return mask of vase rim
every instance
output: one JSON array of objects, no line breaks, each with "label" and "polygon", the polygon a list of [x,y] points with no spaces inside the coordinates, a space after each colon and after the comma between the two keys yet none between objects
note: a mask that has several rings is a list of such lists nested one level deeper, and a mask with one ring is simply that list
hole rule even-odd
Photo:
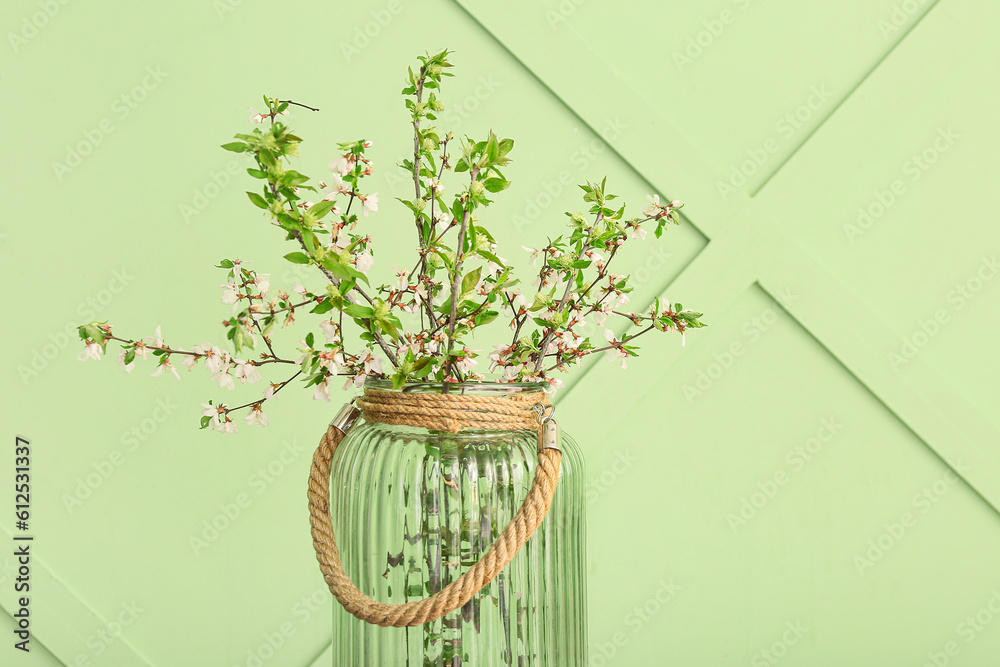
[{"label": "vase rim", "polygon": [[365,387],[385,391],[432,393],[443,393],[446,386],[448,393],[473,394],[478,393],[501,394],[536,392],[543,391],[549,386],[545,383],[533,382],[491,382],[487,381],[479,382],[408,382],[398,389],[394,389],[391,380],[368,378],[365,382]]}]

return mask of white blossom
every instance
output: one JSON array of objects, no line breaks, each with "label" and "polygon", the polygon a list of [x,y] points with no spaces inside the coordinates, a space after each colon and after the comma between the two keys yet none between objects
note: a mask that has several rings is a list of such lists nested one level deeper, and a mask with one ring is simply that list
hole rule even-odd
[{"label": "white blossom", "polygon": [[259,124],[264,122],[268,117],[268,115],[262,114],[257,111],[253,106],[249,106],[247,110],[249,115],[248,120],[250,122]]},{"label": "white blossom", "polygon": [[90,342],[85,347],[78,355],[77,359],[81,361],[85,361],[88,359],[100,360],[102,349],[100,345],[94,342]]},{"label": "white blossom", "polygon": [[355,268],[362,273],[366,275],[375,263],[373,256],[366,251],[357,255],[355,259]]},{"label": "white blossom", "polygon": [[117,362],[119,366],[123,367],[126,372],[129,373],[134,369],[135,364],[134,360],[125,365],[124,360],[129,350],[123,349],[119,354],[117,358]]},{"label": "white blossom", "polygon": [[362,201],[363,207],[363,217],[367,217],[369,213],[377,212],[378,208],[378,200],[377,193],[373,193],[369,195],[365,196],[358,195]]},{"label": "white blossom", "polygon": [[450,226],[452,218],[451,214],[446,211],[438,211],[434,217],[434,221],[438,228],[440,234]]},{"label": "white blossom", "polygon": [[339,342],[337,323],[332,319],[321,321],[320,326],[324,334],[327,343],[335,343]]},{"label": "white blossom", "polygon": [[245,419],[248,425],[256,425],[261,427],[265,427],[269,425],[269,417],[262,411],[262,407],[260,403],[252,405]]},{"label": "white blossom", "polygon": [[225,367],[220,369],[211,376],[211,379],[217,382],[220,387],[231,390],[235,389],[234,381],[233,377],[230,373],[230,368],[227,362]]},{"label": "white blossom", "polygon": [[604,333],[604,337],[613,347],[609,347],[605,352],[607,361],[614,362],[620,359],[622,369],[627,368],[627,359],[628,355],[626,351],[619,346],[621,343],[610,329],[605,329]]},{"label": "white blossom", "polygon": [[329,377],[325,377],[323,381],[315,386],[314,392],[313,396],[314,400],[322,400],[328,402],[330,401]]},{"label": "white blossom", "polygon": [[176,367],[172,365],[168,359],[164,358],[162,362],[158,365],[151,375],[151,377],[156,377],[163,374],[165,371],[169,371],[179,380],[179,375]]},{"label": "white blossom", "polygon": [[647,199],[650,203],[647,207],[642,210],[643,214],[649,217],[653,217],[657,215],[661,212],[661,207],[659,197],[657,194],[647,195]]},{"label": "white blossom", "polygon": [[531,248],[522,245],[522,248],[530,254],[530,262],[532,267],[536,269],[538,258],[544,254],[544,250],[538,250]]},{"label": "white blossom", "polygon": [[332,171],[341,176],[347,175],[352,167],[353,159],[349,160],[348,157],[354,157],[349,155],[347,156],[341,156],[331,161],[328,166]]}]

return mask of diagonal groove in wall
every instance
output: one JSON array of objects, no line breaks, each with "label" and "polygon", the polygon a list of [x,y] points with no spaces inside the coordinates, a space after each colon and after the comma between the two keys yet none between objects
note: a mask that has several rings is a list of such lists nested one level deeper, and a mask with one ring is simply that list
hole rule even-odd
[{"label": "diagonal groove in wall", "polygon": [[795,146],[775,167],[761,183],[749,193],[751,197],[755,197],[797,154],[802,147],[832,118],[845,103],[852,99],[857,90],[871,77],[905,40],[908,35],[918,26],[922,23],[927,14],[937,5],[940,0],[934,0],[924,12],[903,31],[898,40],[890,46],[874,64],[865,72],[861,75],[855,83],[829,111]]},{"label": "diagonal groove in wall", "polygon": [[[880,381],[880,368],[874,360],[879,354],[861,335],[860,331],[837,330],[837,336],[825,335],[820,329],[831,326],[829,318],[811,318],[804,312],[808,304],[818,301],[806,299],[798,306],[792,304],[782,305],[803,331],[818,343],[882,405],[922,443],[955,472],[984,503],[1000,515],[1000,495],[990,487],[991,471],[1000,470],[1000,459],[994,451],[976,446],[985,436],[993,432],[992,427],[957,395],[944,380],[931,370],[923,371],[926,381],[915,383]],[[850,305],[854,319],[867,323],[866,333],[872,340],[895,340],[895,335],[861,304],[855,301],[832,276],[827,275],[804,249],[796,244],[771,240],[768,245],[780,248],[777,261],[761,262],[758,285],[774,298],[773,279],[783,271],[791,278],[782,282],[803,285],[811,282],[825,290],[823,301],[830,311],[841,312],[837,300]],[[970,473],[961,472],[955,462],[971,460]],[[958,421],[939,407],[947,404],[949,413],[963,412]],[[810,271],[798,271],[795,266],[808,263]],[[934,387],[934,395],[929,397],[922,387]],[[847,356],[861,357],[872,356],[872,360],[851,358]],[[767,267],[782,267],[769,271]]]},{"label": "diagonal groove in wall", "polygon": [[[76,664],[83,641],[76,642],[71,631],[83,632],[85,628],[108,627],[108,622],[97,613],[78,595],[63,583],[61,579],[37,556],[32,554],[31,573],[32,584],[43,589],[45,594],[30,597],[33,610],[31,637],[64,664]],[[127,658],[130,665],[153,665],[123,634],[118,636],[110,650],[116,651],[120,657]],[[0,606],[12,619],[14,612],[5,598],[0,598]],[[0,538],[9,543],[13,541],[11,533],[4,527],[0,526]],[[35,633],[40,624],[42,632],[40,637]]]}]

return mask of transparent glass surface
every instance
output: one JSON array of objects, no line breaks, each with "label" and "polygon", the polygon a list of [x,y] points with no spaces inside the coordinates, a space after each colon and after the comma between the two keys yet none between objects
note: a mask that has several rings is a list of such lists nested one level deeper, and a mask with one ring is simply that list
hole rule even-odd
[{"label": "transparent glass surface", "polygon": [[[335,455],[331,475],[332,518],[345,569],[362,593],[382,602],[399,603],[427,598],[458,577],[476,562],[510,522],[530,488],[537,462],[537,437],[534,432],[477,430],[454,434],[404,426],[361,423],[348,433]],[[563,453],[556,495],[544,523],[503,572],[465,606],[435,622],[412,628],[383,628],[355,619],[333,599],[333,665],[337,667],[512,666],[585,667],[586,663],[586,585],[583,459],[575,442],[563,433],[559,444]],[[538,391],[538,385],[451,385],[448,391],[484,395],[515,391]],[[441,392],[440,385],[416,385],[403,390]]]}]

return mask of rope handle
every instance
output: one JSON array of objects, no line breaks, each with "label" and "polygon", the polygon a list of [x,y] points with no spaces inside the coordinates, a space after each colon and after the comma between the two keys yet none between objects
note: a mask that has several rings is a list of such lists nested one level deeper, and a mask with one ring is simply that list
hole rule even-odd
[{"label": "rope handle", "polygon": [[[539,527],[548,512],[558,483],[561,453],[558,447],[558,430],[551,413],[539,412],[539,436],[538,463],[532,485],[517,513],[503,532],[474,566],[435,594],[421,600],[398,604],[381,603],[368,597],[357,588],[344,570],[332,526],[330,511],[330,479],[332,458],[358,412],[349,403],[322,437],[313,457],[308,490],[311,530],[315,552],[322,572],[331,592],[348,612],[361,620],[383,627],[409,627],[432,622],[462,607],[503,570]],[[355,412],[352,418],[344,418],[349,408]]]}]

